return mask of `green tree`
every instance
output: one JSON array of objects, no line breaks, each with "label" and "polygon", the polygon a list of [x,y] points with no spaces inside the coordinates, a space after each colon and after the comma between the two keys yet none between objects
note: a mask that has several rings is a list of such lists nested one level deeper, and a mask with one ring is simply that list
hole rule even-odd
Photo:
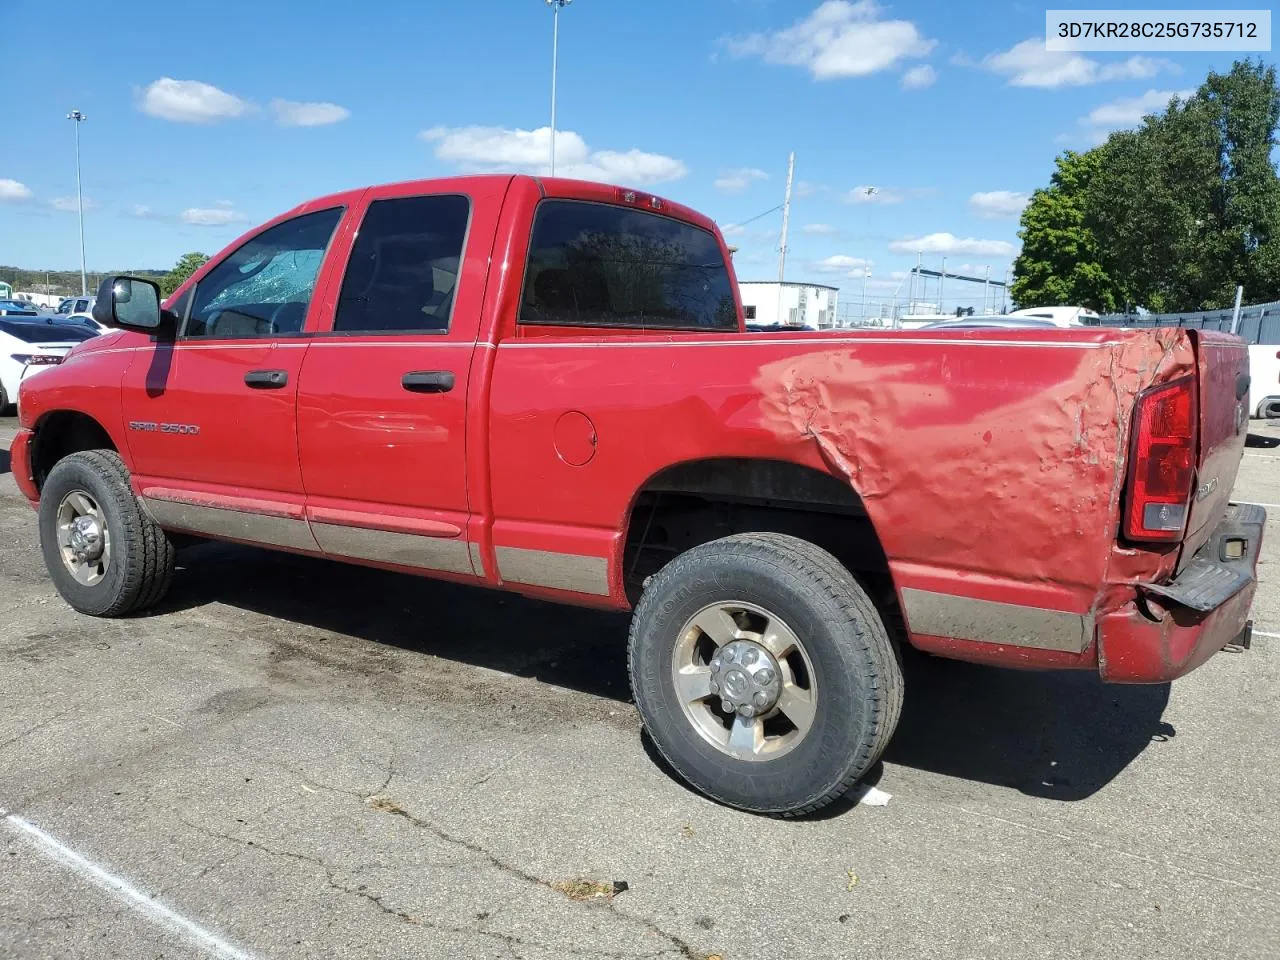
[{"label": "green tree", "polygon": [[1097,239],[1084,221],[1087,193],[1100,165],[1099,151],[1094,150],[1084,153],[1068,151],[1057,158],[1057,166],[1049,187],[1036,190],[1022,214],[1019,235],[1023,242],[1022,250],[1014,264],[1015,278],[1010,289],[1014,300],[1022,307],[1065,304],[1086,306],[1101,312],[1113,311],[1117,304],[1115,284],[1102,265]]},{"label": "green tree", "polygon": [[1025,306],[1059,303],[1081,304],[1102,310],[1141,305],[1157,312],[1222,308],[1231,303],[1236,285],[1242,283],[1251,302],[1280,299],[1280,182],[1272,158],[1280,116],[1280,94],[1275,67],[1238,60],[1226,74],[1211,73],[1190,98],[1170,101],[1165,111],[1145,117],[1139,129],[1113,133],[1103,145],[1085,153],[1060,156],[1049,187],[1036,191],[1021,220],[1022,253],[1015,263],[1014,300]]},{"label": "green tree", "polygon": [[165,298],[170,295],[195,272],[209,260],[209,255],[199,252],[192,252],[182,256],[175,265],[162,279],[160,284],[162,294]]}]

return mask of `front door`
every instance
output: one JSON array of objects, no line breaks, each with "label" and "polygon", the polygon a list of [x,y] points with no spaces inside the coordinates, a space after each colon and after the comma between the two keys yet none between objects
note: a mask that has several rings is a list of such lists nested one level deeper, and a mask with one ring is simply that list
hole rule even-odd
[{"label": "front door", "polygon": [[231,252],[200,278],[185,306],[179,334],[173,342],[155,341],[149,351],[139,351],[128,369],[122,391],[127,434],[137,488],[162,524],[194,532],[301,549],[316,549],[302,512],[303,492],[296,437],[296,405],[299,377],[308,342],[303,335],[323,257],[343,211],[331,207],[274,224]]},{"label": "front door", "polygon": [[337,296],[331,331],[316,333],[304,363],[299,388],[299,448],[312,532],[323,549],[332,555],[459,575],[482,575],[473,562],[468,535],[469,510],[465,434],[468,383],[479,323],[490,249],[506,180],[480,184],[466,193],[420,194],[410,184],[371,189],[350,256]]}]

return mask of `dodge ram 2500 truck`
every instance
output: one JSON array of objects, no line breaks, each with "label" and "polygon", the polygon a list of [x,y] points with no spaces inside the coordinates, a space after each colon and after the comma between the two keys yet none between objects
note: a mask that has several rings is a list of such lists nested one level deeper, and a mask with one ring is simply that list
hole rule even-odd
[{"label": "dodge ram 2500 truck", "polygon": [[1235,337],[1184,329],[746,332],[729,252],[714,223],[686,207],[633,189],[527,176],[476,176],[364,188],[308,202],[245,234],[162,303],[153,283],[124,276],[103,281],[96,318],[119,329],[75,347],[63,364],[23,384],[11,468],[37,514],[49,576],[73,608],[102,617],[143,610],[161,599],[174,572],[174,536],[192,534],[508,590],[561,602],[633,610],[628,662],[636,704],[652,739],[676,771],[711,798],[752,811],[790,816],[821,808],[852,786],[882,752],[900,715],[903,645],[954,658],[1030,668],[1086,668],[1113,682],[1164,682],[1188,672],[1230,641],[1247,642],[1264,511],[1229,501],[1247,427],[1247,350]]}]

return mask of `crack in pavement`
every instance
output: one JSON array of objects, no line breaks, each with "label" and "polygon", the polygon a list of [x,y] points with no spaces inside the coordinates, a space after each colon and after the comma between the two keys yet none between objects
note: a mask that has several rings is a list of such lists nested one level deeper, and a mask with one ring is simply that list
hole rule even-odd
[{"label": "crack in pavement", "polygon": [[[561,945],[532,940],[481,927],[458,925],[427,917],[416,916],[387,903],[388,893],[374,893],[366,885],[352,886],[339,880],[340,873],[350,874],[368,867],[357,867],[354,871],[332,866],[319,857],[266,845],[259,841],[218,831],[180,818],[180,822],[198,833],[240,845],[242,853],[250,849],[272,857],[307,863],[323,871],[327,886],[334,891],[358,898],[375,906],[384,914],[415,926],[463,936],[478,936],[502,944],[510,956],[519,960],[519,946],[576,956],[630,960],[675,954],[687,960],[702,960],[707,955],[698,951],[681,938],[664,930],[653,922],[618,909],[612,902],[593,904],[586,909],[603,908],[620,918],[635,923],[669,943],[671,947],[652,953],[622,953],[598,950],[579,950]],[[495,856],[476,843],[453,835],[434,824],[414,816],[396,805],[375,803],[372,809],[397,815],[449,845],[466,850],[505,874],[546,889],[555,890],[553,884]],[[449,863],[432,862],[425,865],[444,869],[451,869],[474,864],[469,860]],[[380,799],[377,794],[362,796],[353,792],[330,787],[333,792],[356,796],[366,803]],[[490,912],[478,917],[482,922],[493,918]],[[201,876],[218,865],[201,870]],[[219,862],[229,862],[233,857]]]}]

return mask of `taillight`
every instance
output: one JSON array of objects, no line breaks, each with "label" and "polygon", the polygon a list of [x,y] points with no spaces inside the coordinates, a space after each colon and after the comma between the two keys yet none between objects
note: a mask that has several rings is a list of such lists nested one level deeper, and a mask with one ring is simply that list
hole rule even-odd
[{"label": "taillight", "polygon": [[62,363],[64,358],[63,356],[54,354],[40,354],[34,355],[14,354],[10,356],[15,361],[28,365],[54,365]]},{"label": "taillight", "polygon": [[1154,541],[1178,541],[1185,528],[1196,467],[1197,415],[1194,379],[1189,377],[1147,391],[1139,396],[1134,417],[1134,426],[1125,532],[1130,539]]}]

